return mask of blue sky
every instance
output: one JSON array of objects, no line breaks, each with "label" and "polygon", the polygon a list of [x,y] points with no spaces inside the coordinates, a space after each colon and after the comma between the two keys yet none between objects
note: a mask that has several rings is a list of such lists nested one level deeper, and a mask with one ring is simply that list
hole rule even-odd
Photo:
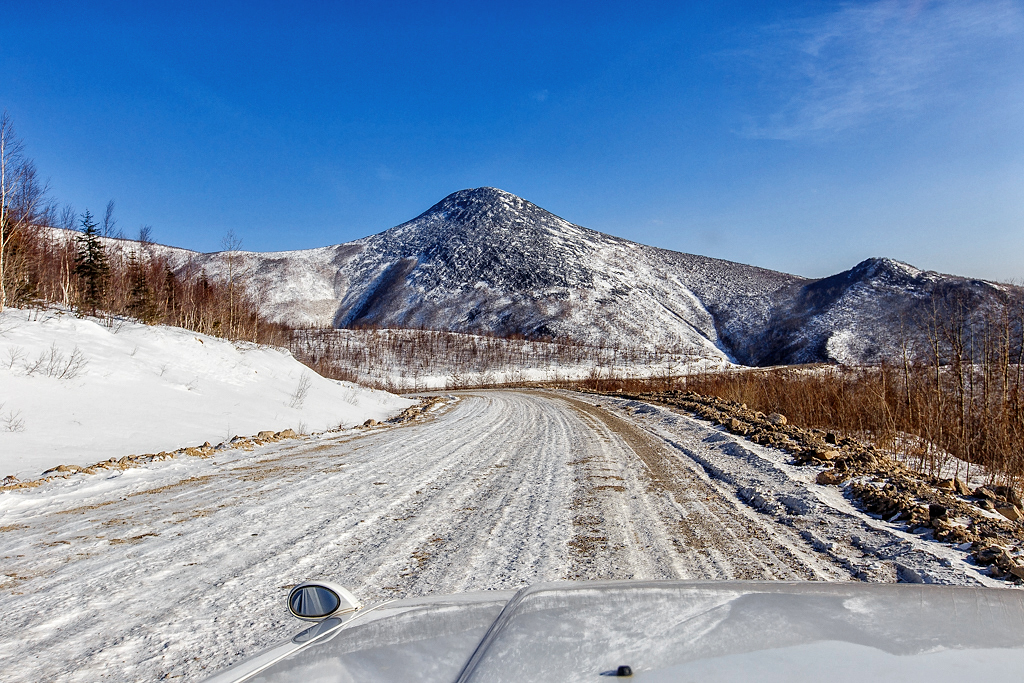
[{"label": "blue sky", "polygon": [[869,256],[889,256],[929,269],[1001,280],[1024,280],[1024,1],[860,2],[571,3],[259,3],[55,3],[0,0],[5,35],[0,44],[0,108],[7,109],[54,197],[97,214],[114,198],[120,227],[130,236],[149,223],[158,242],[214,251],[230,229],[253,251],[304,248],[352,240],[409,220],[452,191],[485,185],[506,189],[578,224],[648,244],[754,264],[813,277],[838,272]]}]

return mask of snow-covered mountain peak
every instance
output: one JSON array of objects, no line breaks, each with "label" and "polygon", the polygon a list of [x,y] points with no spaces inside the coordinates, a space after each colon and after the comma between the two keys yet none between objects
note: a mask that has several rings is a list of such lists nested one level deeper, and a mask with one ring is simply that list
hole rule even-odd
[{"label": "snow-covered mountain peak", "polygon": [[483,187],[457,191],[444,198],[425,212],[419,218],[440,212],[447,217],[465,222],[470,222],[483,218],[493,219],[514,218],[517,213],[549,212],[516,195],[495,187]]},{"label": "snow-covered mountain peak", "polygon": [[455,192],[409,222],[359,241],[365,249],[353,262],[373,263],[402,261],[409,267],[403,275],[418,291],[472,287],[481,283],[494,289],[520,291],[538,291],[553,288],[592,288],[593,275],[587,261],[596,247],[612,238],[574,225],[515,195],[495,188],[486,187]]},{"label": "snow-covered mountain peak", "polygon": [[527,246],[526,242],[546,241],[552,238],[563,238],[568,234],[577,234],[581,231],[598,234],[573,225],[536,205],[511,193],[492,187],[484,187],[457,191],[449,195],[412,220],[363,241],[370,242],[377,241],[411,243],[424,247],[442,241],[458,240],[487,244],[502,244],[512,248]]},{"label": "snow-covered mountain peak", "polygon": [[[972,288],[982,299],[995,289],[988,283],[974,283],[918,269],[890,258],[871,258],[837,275],[815,281],[762,268],[642,245],[575,225],[516,195],[492,186],[454,192],[408,222],[350,243],[299,252],[243,255],[243,279],[262,299],[268,316],[294,324],[315,326],[421,328],[502,335],[549,336],[607,345],[690,348],[718,359],[727,357],[753,365],[840,359],[833,337],[863,341],[843,344],[842,362],[861,362],[884,356],[901,326],[937,287]],[[194,258],[213,276],[225,273],[224,256],[211,253]]]},{"label": "snow-covered mountain peak", "polygon": [[871,257],[859,263],[848,272],[852,279],[878,279],[882,278],[895,279],[915,279],[922,275],[923,271],[903,262],[884,257]]}]

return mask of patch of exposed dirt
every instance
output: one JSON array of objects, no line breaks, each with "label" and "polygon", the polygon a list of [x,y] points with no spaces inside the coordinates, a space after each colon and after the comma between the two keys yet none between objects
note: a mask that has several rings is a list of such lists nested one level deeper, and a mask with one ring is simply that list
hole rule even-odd
[{"label": "patch of exposed dirt", "polygon": [[133,544],[138,543],[149,537],[157,537],[159,534],[152,532],[148,532],[139,535],[124,539],[111,539],[108,541],[111,545],[126,544]]},{"label": "patch of exposed dirt", "polygon": [[[151,495],[161,493],[178,488],[201,484],[213,478],[214,475],[203,475],[188,478],[169,484],[159,487],[131,493],[124,497],[128,498],[144,495]],[[88,509],[88,507],[78,508],[76,509]]]}]

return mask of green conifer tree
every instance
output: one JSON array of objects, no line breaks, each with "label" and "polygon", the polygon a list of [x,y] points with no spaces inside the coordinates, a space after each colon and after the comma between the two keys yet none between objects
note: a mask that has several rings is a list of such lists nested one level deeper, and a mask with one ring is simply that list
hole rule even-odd
[{"label": "green conifer tree", "polygon": [[81,220],[82,231],[77,240],[78,252],[76,258],[75,272],[82,284],[81,301],[82,306],[88,309],[93,316],[103,306],[110,269],[104,248],[99,236],[98,225],[87,209]]}]

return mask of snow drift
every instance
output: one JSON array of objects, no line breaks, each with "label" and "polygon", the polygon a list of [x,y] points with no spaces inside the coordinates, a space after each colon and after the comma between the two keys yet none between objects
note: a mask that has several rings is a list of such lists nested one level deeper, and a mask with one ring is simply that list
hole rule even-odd
[{"label": "snow drift", "polygon": [[281,349],[223,340],[178,328],[147,325],[121,320],[108,323],[55,310],[35,311],[8,309],[0,317],[0,475],[33,476],[57,464],[87,465],[113,457],[170,450],[270,430],[316,431],[386,418],[415,402],[409,399],[321,377]]}]

